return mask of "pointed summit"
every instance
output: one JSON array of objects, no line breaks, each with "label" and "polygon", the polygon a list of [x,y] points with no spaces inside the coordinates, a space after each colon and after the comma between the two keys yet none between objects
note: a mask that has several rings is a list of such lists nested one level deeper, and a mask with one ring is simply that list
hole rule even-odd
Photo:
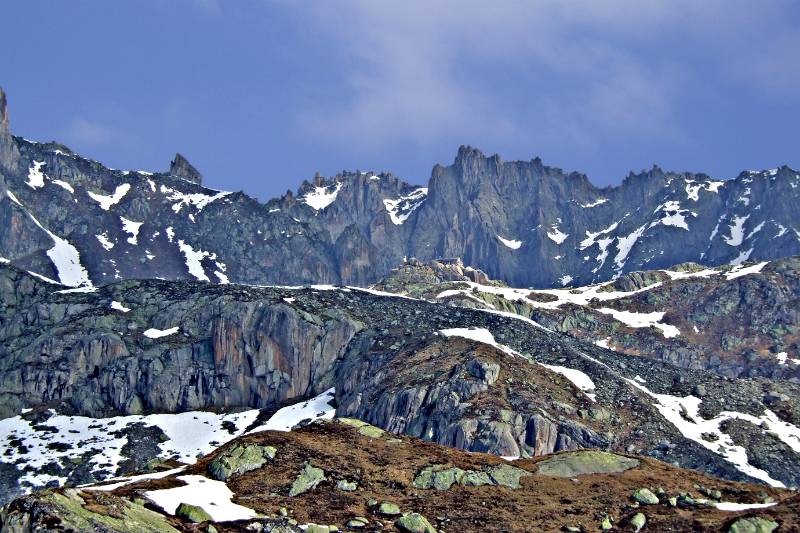
[{"label": "pointed summit", "polygon": [[0,89],[0,136],[5,135],[9,135],[10,131],[9,125],[9,121],[7,111],[7,100],[6,95],[1,86]]},{"label": "pointed summit", "polygon": [[199,185],[202,185],[202,176],[198,170],[183,156],[179,153],[176,153],[175,158],[172,160],[169,172],[170,175],[190,181]]},{"label": "pointed summit", "polygon": [[11,135],[7,110],[7,100],[5,92],[0,87],[0,169],[4,169],[12,172],[15,171],[19,160],[19,151],[15,141]]}]

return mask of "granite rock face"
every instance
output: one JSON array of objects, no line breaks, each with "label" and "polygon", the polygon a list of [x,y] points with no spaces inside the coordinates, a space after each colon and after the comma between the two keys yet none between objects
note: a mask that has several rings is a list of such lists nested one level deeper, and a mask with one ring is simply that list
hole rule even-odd
[{"label": "granite rock face", "polygon": [[201,173],[178,153],[166,173],[116,171],[79,156],[58,143],[36,143],[11,136],[4,104],[0,108],[0,256],[22,268],[71,285],[91,282],[97,285],[120,279],[160,278],[260,284],[332,283],[364,286],[377,282],[405,258],[415,257],[423,261],[445,257],[461,257],[465,263],[511,285],[547,287],[603,281],[631,271],[660,268],[688,261],[714,265],[800,254],[799,215],[795,207],[800,195],[800,173],[788,167],[744,173],[728,181],[716,181],[703,174],[675,173],[656,168],[628,176],[618,187],[597,188],[582,174],[544,165],[540,159],[507,162],[469,147],[460,147],[452,165],[434,167],[427,187],[414,186],[390,174],[356,171],[304,181],[297,191],[262,203],[242,193],[224,193],[203,187]]}]

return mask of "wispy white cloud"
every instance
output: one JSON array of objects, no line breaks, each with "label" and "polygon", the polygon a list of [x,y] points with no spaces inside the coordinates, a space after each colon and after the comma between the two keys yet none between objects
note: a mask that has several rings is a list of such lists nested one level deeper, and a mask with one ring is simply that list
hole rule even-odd
[{"label": "wispy white cloud", "polygon": [[391,3],[368,0],[346,0],[305,6],[305,20],[320,40],[340,53],[342,78],[349,86],[349,97],[338,105],[305,109],[298,117],[298,127],[334,141],[369,147],[401,142],[424,143],[443,138],[506,142],[509,138],[530,145],[566,141],[592,147],[612,136],[619,140],[636,137],[681,141],[688,135],[675,115],[676,105],[697,88],[698,68],[712,64],[716,74],[758,90],[782,88],[797,78],[798,70],[790,68],[800,40],[800,33],[782,17],[789,2],[778,0],[765,8],[744,0],[656,0],[645,2],[638,0],[558,0],[487,2],[472,0]]},{"label": "wispy white cloud", "polygon": [[112,127],[90,119],[83,116],[75,116],[63,131],[64,141],[75,146],[92,147],[102,145],[115,141],[118,137],[117,130]]}]

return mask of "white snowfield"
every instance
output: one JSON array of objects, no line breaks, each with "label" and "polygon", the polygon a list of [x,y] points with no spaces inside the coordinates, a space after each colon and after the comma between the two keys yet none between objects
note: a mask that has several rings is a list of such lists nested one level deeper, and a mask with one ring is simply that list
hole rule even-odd
[{"label": "white snowfield", "polygon": [[567,238],[568,234],[564,233],[559,229],[558,224],[553,224],[551,227],[551,231],[547,232],[547,237],[554,242],[559,245],[563,243]]},{"label": "white snowfield", "polygon": [[218,191],[212,195],[200,193],[185,193],[162,184],[160,188],[160,192],[166,195],[168,200],[176,202],[172,206],[172,210],[176,213],[180,213],[183,207],[194,207],[196,212],[202,211],[207,205],[232,193],[225,191]]},{"label": "white snowfield", "polygon": [[264,431],[281,431],[288,432],[295,426],[304,420],[332,419],[335,415],[335,408],[331,406],[330,402],[335,398],[335,388],[330,388],[321,394],[307,401],[282,408],[275,413],[266,423],[251,430],[247,433],[254,433]]},{"label": "white snowfield", "polygon": [[101,209],[108,211],[114,205],[120,202],[130,189],[130,184],[125,183],[116,187],[115,192],[110,195],[105,195],[88,191],[87,194],[100,205]]},{"label": "white snowfield", "polygon": [[58,273],[60,283],[71,287],[88,286],[92,285],[88,273],[81,263],[80,255],[77,249],[66,240],[56,235],[43,226],[12,194],[9,190],[8,195],[21,207],[22,207],[34,223],[48,235],[54,241],[54,246],[46,252]]},{"label": "white snowfield", "polygon": [[409,218],[411,214],[421,206],[426,198],[428,193],[428,188],[417,188],[409,194],[396,199],[383,199],[384,206],[389,215],[392,222],[396,225],[401,225]]},{"label": "white snowfield", "polygon": [[663,318],[666,312],[636,313],[637,312],[624,311],[608,308],[601,308],[596,310],[604,314],[609,314],[616,320],[634,328],[641,328],[654,327],[660,330],[665,338],[672,338],[677,336],[681,333],[678,328],[674,326],[660,322]]},{"label": "white snowfield", "polygon": [[117,301],[112,301],[110,305],[110,308],[121,312],[126,313],[131,311],[131,308],[125,307],[121,302]]},{"label": "white snowfield", "polygon": [[590,202],[586,204],[580,204],[582,208],[590,208],[598,206],[603,204],[609,201],[607,198],[600,198],[592,202]]},{"label": "white snowfield", "polygon": [[520,355],[516,351],[505,345],[498,343],[491,332],[485,328],[449,328],[447,329],[439,330],[439,333],[447,337],[460,337],[472,340],[492,346],[510,355],[515,356]]},{"label": "white snowfield", "polygon": [[[304,420],[332,419],[336,410],[328,403],[335,397],[335,389],[329,389],[316,397],[279,410],[264,424],[248,431],[255,423],[261,410],[253,409],[227,414],[198,411],[170,414],[135,415],[104,418],[95,418],[54,414],[44,424],[55,428],[55,432],[36,430],[22,415],[0,420],[0,446],[5,448],[4,462],[20,461],[35,470],[24,474],[19,481],[27,491],[55,481],[59,486],[67,482],[66,478],[35,472],[51,462],[65,464],[73,457],[92,451],[89,466],[99,480],[105,478],[112,484],[87,486],[92,490],[113,490],[117,487],[143,479],[156,479],[180,472],[183,468],[134,476],[114,478],[114,474],[123,458],[122,449],[128,441],[127,435],[115,436],[119,431],[136,424],[159,427],[168,439],[159,444],[160,458],[174,459],[185,464],[194,464],[198,457],[209,454],[218,447],[243,434],[269,430],[288,431]],[[10,441],[19,439],[24,447],[11,446]],[[65,447],[53,448],[53,443],[62,443]]]},{"label": "white snowfield", "polygon": [[305,195],[299,198],[299,200],[304,202],[316,211],[323,210],[335,201],[342,186],[342,182],[338,182],[334,185],[323,187],[316,187]]},{"label": "white snowfield", "polygon": [[122,224],[122,230],[130,235],[130,237],[128,237],[127,242],[133,245],[138,245],[138,234],[143,222],[135,222],[125,218],[126,217],[119,217]]},{"label": "white snowfield", "polygon": [[595,386],[594,382],[587,374],[582,371],[575,369],[557,365],[550,365],[539,363],[543,366],[554,372],[558,373],[564,376],[583,392],[592,402],[596,402]]},{"label": "white snowfield", "polygon": [[507,239],[499,235],[496,235],[498,239],[502,244],[511,249],[515,250],[520,248],[522,244],[522,241],[510,239]]},{"label": "white snowfield", "polygon": [[[11,462],[20,461],[32,467],[35,471],[23,473],[20,482],[28,487],[40,487],[53,481],[63,486],[67,479],[52,475],[37,472],[45,465],[52,462],[65,464],[73,457],[92,451],[89,467],[100,478],[113,476],[123,458],[121,449],[128,441],[127,436],[114,436],[117,432],[136,423],[160,427],[169,440],[159,444],[161,458],[172,458],[188,464],[194,463],[198,455],[210,453],[218,446],[242,434],[257,418],[259,410],[250,410],[239,413],[223,415],[207,412],[188,412],[177,414],[158,414],[143,416],[136,415],[105,418],[95,418],[54,414],[44,423],[57,429],[54,433],[33,429],[34,424],[20,416],[0,420],[0,442],[6,451],[4,461]],[[23,443],[24,448],[13,446],[8,442],[17,438]],[[227,421],[236,429],[231,433],[222,426]],[[65,444],[65,449],[50,447],[55,443]],[[131,478],[121,478],[120,481],[131,482]]]},{"label": "white snowfield", "polygon": [[28,178],[26,184],[30,187],[35,190],[44,187],[45,183],[44,180],[45,176],[41,170],[42,166],[46,164],[44,162],[33,161],[33,167],[29,167]]},{"label": "white snowfield", "polygon": [[187,484],[179,487],[145,492],[145,496],[169,514],[174,515],[180,504],[185,503],[201,507],[212,517],[214,521],[220,522],[251,519],[257,516],[256,512],[249,508],[236,504],[231,501],[234,495],[225,482],[214,480],[198,475],[186,475],[176,478]]},{"label": "white snowfield", "polygon": [[144,331],[143,334],[145,336],[152,339],[156,339],[172,335],[178,333],[180,327],[176,326],[175,327],[169,328],[165,330],[161,330],[153,328],[150,328]]},{"label": "white snowfield", "polygon": [[[699,408],[702,400],[694,396],[679,397],[666,394],[653,393],[643,385],[634,380],[627,379],[628,383],[642,391],[655,400],[653,406],[687,438],[699,444],[730,462],[742,473],[765,482],[774,487],[785,487],[784,483],[771,477],[769,473],[750,464],[746,450],[733,442],[732,437],[722,431],[721,424],[726,421],[736,419],[746,421],[761,428],[765,432],[769,431],[795,452],[800,454],[800,428],[782,420],[773,412],[766,408],[759,418],[749,414],[730,411],[724,411],[712,419],[706,420],[699,415]],[[712,435],[716,437],[712,440],[706,440],[703,435]]]}]

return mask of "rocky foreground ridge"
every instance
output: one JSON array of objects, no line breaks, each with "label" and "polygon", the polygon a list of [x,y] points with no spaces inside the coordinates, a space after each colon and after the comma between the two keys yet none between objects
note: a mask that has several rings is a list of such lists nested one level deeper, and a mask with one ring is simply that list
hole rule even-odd
[{"label": "rocky foreground ridge", "polygon": [[[72,290],[40,280],[11,266],[0,266],[0,407],[11,422],[51,434],[47,446],[60,451],[40,469],[66,484],[84,483],[130,472],[149,459],[161,457],[157,448],[128,451],[92,472],[78,467],[88,443],[69,443],[69,426],[51,417],[94,417],[194,411],[236,412],[246,408],[274,411],[278,406],[335,389],[336,415],[360,419],[382,429],[466,450],[505,456],[533,457],[558,451],[590,448],[645,455],[728,479],[756,481],[776,486],[797,486],[800,469],[800,417],[798,384],[760,378],[736,379],[607,350],[510,313],[456,307],[363,289],[314,286],[301,288],[218,285],[196,282],[124,281],[95,289]],[[27,486],[41,486],[42,482],[25,470],[39,451],[9,433],[2,467],[5,480],[26,479]],[[156,424],[143,420],[138,435],[147,430]]]},{"label": "rocky foreground ridge", "polygon": [[560,531],[583,532],[603,530],[642,531],[794,531],[798,526],[798,496],[790,491],[724,481],[647,458],[591,450],[565,452],[545,457],[507,461],[492,455],[467,452],[394,435],[350,418],[329,422],[317,422],[289,433],[263,432],[234,440],[190,467],[146,475],[125,482],[74,489],[50,490],[16,500],[5,508],[0,518],[3,532],[95,530],[119,532],[234,531],[310,532],[351,531],[397,531],[409,533],[434,533],[438,531]]},{"label": "rocky foreground ridge", "polygon": [[4,93],[0,95],[0,255],[20,268],[74,286],[90,284],[99,285],[120,279],[157,278],[264,284],[336,283],[366,286],[381,279],[406,256],[425,261],[439,257],[456,257],[515,287],[549,287],[605,281],[631,271],[660,268],[689,261],[712,265],[771,259],[800,254],[800,173],[785,166],[767,171],[748,171],[722,182],[703,174],[667,172],[657,167],[628,177],[617,187],[597,188],[582,174],[544,165],[540,159],[508,162],[462,146],[450,166],[435,165],[426,187],[412,185],[390,174],[367,171],[344,172],[329,178],[319,176],[278,198],[261,203],[243,193],[220,192],[202,186],[202,174],[178,153],[166,172],[119,171],[82,157],[59,143],[38,143],[11,135]]}]

